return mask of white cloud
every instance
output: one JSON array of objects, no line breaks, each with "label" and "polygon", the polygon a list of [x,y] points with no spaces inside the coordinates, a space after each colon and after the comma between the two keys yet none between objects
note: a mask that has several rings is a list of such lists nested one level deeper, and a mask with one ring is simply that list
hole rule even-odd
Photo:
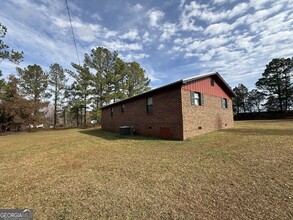
[{"label": "white cloud", "polygon": [[[26,22],[37,25],[35,29],[43,30],[46,32],[54,33],[54,36],[60,37],[60,34],[70,36],[71,36],[70,24],[68,18],[67,13],[63,13],[65,9],[65,5],[59,1],[55,0],[49,1],[42,1],[42,3],[32,2],[34,1],[24,0],[20,1],[12,0],[19,8],[15,14],[15,19],[18,19],[22,20],[24,18]],[[105,28],[98,24],[82,21],[79,17],[71,15],[72,24],[76,37],[81,40],[87,42],[91,42],[95,41],[99,38],[106,36],[115,36],[114,32]],[[74,4],[70,3],[69,7],[71,11],[76,11],[80,12],[80,8]],[[92,17],[98,18],[99,14],[92,14]],[[32,15],[31,11],[35,11]],[[34,22],[37,20],[39,22]],[[10,6],[13,7],[13,4]],[[110,32],[110,35],[107,33]]]},{"label": "white cloud", "polygon": [[221,36],[204,39],[200,39],[202,40],[196,39],[196,40],[189,38],[182,40],[177,40],[179,39],[174,40],[176,41],[178,45],[177,47],[173,47],[173,50],[178,51],[184,51],[186,52],[185,57],[196,56],[198,56],[198,53],[205,53],[206,51],[213,50],[213,48],[218,48],[224,45],[229,43],[232,39],[231,38],[224,35],[219,35]]},{"label": "white cloud", "polygon": [[[15,22],[11,23],[13,21],[4,19],[5,24],[12,28],[9,29],[8,36],[13,36],[12,41],[16,49],[24,51],[24,62],[20,63],[21,66],[26,63],[32,62],[37,63],[35,62],[37,59],[38,64],[43,66],[52,63],[57,62],[61,60],[68,60],[66,68],[68,68],[70,61],[77,62],[75,50],[71,36],[69,36],[67,41],[63,41],[63,39],[55,38],[51,38],[43,33],[39,32],[32,28],[20,23]],[[34,53],[28,53],[33,49]],[[78,47],[79,52],[83,50]],[[72,53],[68,53],[68,51],[72,51]],[[16,39],[18,41],[13,41]]]},{"label": "white cloud", "polygon": [[183,8],[184,4],[185,4],[185,0],[180,0],[179,8]]},{"label": "white cloud", "polygon": [[171,49],[170,53],[175,52],[175,53],[178,52],[183,52],[184,50],[182,47],[178,46],[173,46]]},{"label": "white cloud", "polygon": [[95,20],[100,21],[102,20],[102,18],[99,13],[95,13],[91,15],[91,18]]},{"label": "white cloud", "polygon": [[105,47],[111,50],[126,51],[131,51],[142,50],[143,48],[141,44],[137,43],[127,43],[120,41],[104,41],[103,44]]},{"label": "white cloud", "polygon": [[96,40],[98,36],[105,34],[103,28],[99,25],[95,24],[85,23],[79,20],[80,19],[75,19],[75,20],[72,24],[74,28],[75,34],[80,40],[88,42],[92,42]]},{"label": "white cloud", "polygon": [[107,40],[107,38],[115,37],[118,33],[115,31],[111,31],[107,29],[103,28],[104,32],[104,36]]},{"label": "white cloud", "polygon": [[160,76],[161,75],[163,74],[157,73],[159,72],[155,70],[151,64],[148,64],[144,63],[143,67],[142,65],[143,69],[145,69],[146,73],[146,76],[150,79],[151,79],[152,84],[154,82],[159,82],[161,81]]},{"label": "white cloud", "polygon": [[152,9],[150,10],[149,10],[147,14],[148,14],[149,18],[149,22],[150,26],[155,27],[156,27],[160,24],[157,24],[161,21],[165,14],[164,12],[157,9]]},{"label": "white cloud", "polygon": [[[81,20],[77,17],[73,17],[72,20],[72,24],[74,31],[75,34],[77,38],[83,41],[91,43],[97,41],[97,39],[113,37],[117,35],[117,31],[112,31],[98,24],[91,23],[85,22]],[[63,32],[71,35],[69,21],[63,19],[59,17],[55,17],[51,16],[51,20],[58,28],[57,30],[61,32],[63,27]]]},{"label": "white cloud", "polygon": [[120,54],[120,56],[124,61],[129,62],[135,61],[139,61],[145,58],[149,57],[150,56],[144,53],[137,53],[139,54],[133,53],[128,53],[128,54],[124,56]]},{"label": "white cloud", "polygon": [[201,13],[202,7],[198,4],[196,2],[192,2],[188,5],[185,5],[183,10],[180,16],[179,21],[180,25],[182,30],[189,31],[201,31],[202,29],[202,27],[198,25],[195,24],[195,19],[192,17],[196,17],[200,15]]},{"label": "white cloud", "polygon": [[199,56],[199,60],[202,61],[211,61],[215,54],[216,54],[217,50],[215,49],[210,49],[212,50],[208,50],[207,52],[200,55]]},{"label": "white cloud", "polygon": [[231,3],[235,1],[236,0],[214,0],[213,3],[216,4],[221,5],[227,3]]},{"label": "white cloud", "polygon": [[274,2],[274,0],[273,1],[271,0],[260,0],[254,1],[256,0],[250,0],[249,4],[257,10],[264,8],[265,4],[269,3],[270,2]]},{"label": "white cloud", "polygon": [[249,8],[249,4],[247,3],[241,3],[237,5],[231,10],[228,10],[227,13],[229,19],[233,18],[237,16],[241,15],[246,12]]},{"label": "white cloud", "polygon": [[228,20],[241,15],[245,13],[249,8],[250,7],[248,3],[241,3],[235,6],[230,10],[219,10],[219,9],[215,7],[211,7],[208,5],[204,4],[200,4],[194,1],[193,1],[189,4],[185,5],[184,9],[181,14],[180,19],[180,23],[182,27],[183,30],[188,30],[201,31],[201,28],[197,25],[195,25],[200,23],[197,21],[204,21],[210,24],[221,21]]},{"label": "white cloud", "polygon": [[251,50],[253,46],[253,41],[252,43],[253,37],[254,36],[247,36],[239,35],[238,37],[237,35],[235,42],[239,48],[244,49],[248,51],[250,51]]},{"label": "white cloud", "polygon": [[258,34],[263,31],[273,31],[273,29],[276,31],[280,30],[284,25],[288,25],[289,28],[290,26],[285,19],[291,14],[291,10],[288,8],[287,10],[281,11],[280,10],[285,7],[284,6],[285,3],[277,3],[272,5],[272,7],[263,10],[259,10],[252,14],[245,15],[237,19],[238,20],[234,23],[241,24],[245,24],[249,26],[249,30],[255,35]]},{"label": "white cloud", "polygon": [[197,57],[198,55],[198,53],[194,53],[188,52],[184,54],[184,58]]},{"label": "white cloud", "polygon": [[164,44],[160,44],[158,47],[159,50],[164,48],[165,47]]},{"label": "white cloud", "polygon": [[254,13],[252,17],[251,16],[249,21],[248,19],[248,24],[250,21],[250,23],[262,20],[264,20],[270,16],[271,15],[280,11],[280,10],[284,5],[280,3],[277,3],[275,4],[271,7],[267,9],[259,10]]},{"label": "white cloud", "polygon": [[137,29],[133,29],[128,32],[119,37],[121,39],[127,39],[132,41],[135,40],[139,39],[138,31]]},{"label": "white cloud", "polygon": [[164,23],[162,28],[163,30],[163,34],[162,32],[161,39],[162,41],[167,40],[168,40],[176,33],[177,29],[176,24],[168,23]]},{"label": "white cloud", "polygon": [[212,24],[205,29],[204,33],[206,34],[215,35],[219,34],[226,33],[234,29],[234,25],[231,25],[225,22],[220,23]]},{"label": "white cloud", "polygon": [[144,7],[140,4],[138,2],[137,4],[133,6],[134,10],[134,11],[138,12],[142,10],[143,8]]},{"label": "white cloud", "polygon": [[180,22],[181,30],[188,31],[194,31],[199,32],[203,30],[203,29],[200,25],[196,25],[194,19],[189,19],[188,17],[184,16],[180,18]]},{"label": "white cloud", "polygon": [[195,40],[193,38],[189,37],[187,38],[176,38],[174,41],[175,44],[179,44],[184,46],[189,44],[193,42]]},{"label": "white cloud", "polygon": [[274,34],[263,33],[259,36],[261,36],[260,43],[263,45],[272,45],[280,43],[281,45],[282,41],[288,41],[288,43],[292,42],[292,37],[293,31],[279,31],[281,32],[273,33]]},{"label": "white cloud", "polygon": [[145,32],[142,38],[143,43],[147,43],[151,42],[151,40],[149,32]]},{"label": "white cloud", "polygon": [[209,38],[201,42],[199,49],[204,50],[206,48],[216,48],[221,46],[231,41],[231,37],[228,37],[224,35],[219,35],[221,36],[210,38]]}]

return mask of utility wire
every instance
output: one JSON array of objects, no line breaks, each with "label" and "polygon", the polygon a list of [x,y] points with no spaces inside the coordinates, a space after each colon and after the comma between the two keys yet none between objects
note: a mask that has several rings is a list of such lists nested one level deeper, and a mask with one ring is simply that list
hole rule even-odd
[{"label": "utility wire", "polygon": [[76,40],[72,24],[72,21],[69,8],[68,4],[68,0],[65,0],[68,14],[70,25],[73,39],[75,48],[78,61],[78,62],[80,66],[80,61],[78,52]]}]

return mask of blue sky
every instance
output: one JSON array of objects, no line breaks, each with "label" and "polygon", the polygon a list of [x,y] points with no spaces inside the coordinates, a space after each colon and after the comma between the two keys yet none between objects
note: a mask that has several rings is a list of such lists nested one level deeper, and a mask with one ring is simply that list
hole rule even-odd
[{"label": "blue sky", "polygon": [[[100,46],[106,47],[112,51],[117,49],[121,58],[127,61],[138,61],[146,71],[147,76],[152,80],[151,87],[157,87],[184,78],[204,73],[215,71],[219,72],[232,88],[241,82],[251,89],[264,70],[265,66],[274,57],[293,57],[293,0],[252,0],[248,1],[226,0],[202,0],[198,1],[170,0],[160,1],[156,0],[142,1],[127,0],[123,1],[115,0],[68,0],[80,59],[82,61],[85,53],[89,53],[92,48]],[[24,51],[24,61],[18,66],[23,67],[33,64],[39,64],[47,71],[50,65],[56,62],[66,68],[72,69],[71,62],[78,63],[73,41],[66,9],[65,0],[1,0],[0,5],[0,22],[8,28],[8,33],[4,40],[11,48]],[[0,68],[6,77],[11,73],[15,73],[15,65],[6,61],[1,61]]]}]

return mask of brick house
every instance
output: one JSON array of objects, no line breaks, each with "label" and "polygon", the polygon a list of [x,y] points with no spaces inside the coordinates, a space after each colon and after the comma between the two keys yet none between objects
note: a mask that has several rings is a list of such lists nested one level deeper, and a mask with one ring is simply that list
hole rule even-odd
[{"label": "brick house", "polygon": [[180,80],[170,84],[154,89],[124,100],[102,107],[102,130],[118,132],[121,126],[133,126],[136,133],[140,135],[161,137],[162,138],[184,140],[191,137],[208,132],[224,128],[228,128],[234,126],[232,106],[232,99],[235,95],[229,86],[217,72],[215,72]]}]

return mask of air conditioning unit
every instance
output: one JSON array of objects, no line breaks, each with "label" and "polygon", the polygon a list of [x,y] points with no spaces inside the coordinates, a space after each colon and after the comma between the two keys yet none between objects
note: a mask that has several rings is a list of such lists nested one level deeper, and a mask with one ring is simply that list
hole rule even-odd
[{"label": "air conditioning unit", "polygon": [[132,126],[120,126],[119,130],[120,132],[120,136],[122,136],[133,135],[134,133],[134,127]]}]

